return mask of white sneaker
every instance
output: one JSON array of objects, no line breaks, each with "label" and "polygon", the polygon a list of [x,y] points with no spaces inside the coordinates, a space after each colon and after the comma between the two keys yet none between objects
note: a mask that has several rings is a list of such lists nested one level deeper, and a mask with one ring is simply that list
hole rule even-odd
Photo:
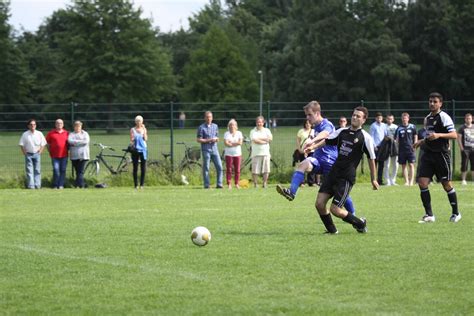
[{"label": "white sneaker", "polygon": [[425,223],[431,223],[435,222],[435,216],[424,215],[420,221],[418,223],[424,224]]},{"label": "white sneaker", "polygon": [[466,180],[462,180],[461,184],[463,185],[467,185],[467,181]]},{"label": "white sneaker", "polygon": [[460,213],[458,214],[452,214],[450,217],[449,221],[452,222],[456,223],[460,221],[462,217]]}]

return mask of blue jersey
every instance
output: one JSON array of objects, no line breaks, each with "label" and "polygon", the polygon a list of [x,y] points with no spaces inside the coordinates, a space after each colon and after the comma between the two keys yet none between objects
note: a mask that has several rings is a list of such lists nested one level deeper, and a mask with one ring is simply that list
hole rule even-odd
[{"label": "blue jersey", "polygon": [[414,152],[413,146],[415,139],[415,135],[417,135],[417,131],[415,126],[410,123],[406,126],[400,125],[397,129],[395,135],[395,137],[398,141],[399,147],[399,151],[404,153],[408,152],[409,153]]},{"label": "blue jersey", "polygon": [[[338,153],[337,146],[333,145],[327,145],[318,149],[313,153],[313,157],[319,160],[329,162],[333,162],[337,159]],[[313,127],[314,131],[314,137],[316,137],[319,133],[323,131],[328,131],[329,135],[333,133],[335,129],[334,125],[328,120],[324,118],[321,123]]]}]

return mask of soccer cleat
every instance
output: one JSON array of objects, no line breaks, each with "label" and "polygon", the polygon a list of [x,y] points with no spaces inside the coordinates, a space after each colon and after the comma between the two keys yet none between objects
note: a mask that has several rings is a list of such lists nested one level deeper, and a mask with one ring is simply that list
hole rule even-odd
[{"label": "soccer cleat", "polygon": [[459,222],[461,219],[462,218],[460,213],[458,214],[452,214],[450,217],[449,221],[455,223]]},{"label": "soccer cleat", "polygon": [[338,234],[338,233],[337,229],[334,233],[332,233],[328,231],[323,232],[323,234],[330,235],[334,235]]},{"label": "soccer cleat", "polygon": [[420,221],[418,223],[422,224],[427,223],[431,223],[435,222],[435,216],[424,215]]},{"label": "soccer cleat", "polygon": [[462,180],[461,184],[463,185],[467,185],[467,181],[466,180]]},{"label": "soccer cleat", "polygon": [[281,195],[283,196],[290,201],[293,201],[295,197],[295,195],[291,193],[289,189],[287,188],[283,188],[279,183],[276,187],[277,192]]},{"label": "soccer cleat", "polygon": [[367,222],[365,218],[361,217],[360,219],[364,224],[364,226],[362,228],[358,227],[355,225],[352,226],[355,228],[357,232],[362,233],[366,233],[367,231]]}]

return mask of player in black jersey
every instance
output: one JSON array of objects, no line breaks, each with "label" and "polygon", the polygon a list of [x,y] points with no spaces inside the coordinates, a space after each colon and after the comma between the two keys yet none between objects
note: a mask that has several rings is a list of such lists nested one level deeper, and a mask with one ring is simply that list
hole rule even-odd
[{"label": "player in black jersey", "polygon": [[[366,222],[365,218],[358,218],[342,208],[356,180],[356,169],[364,152],[368,156],[371,179],[373,187],[376,191],[379,187],[376,177],[375,157],[374,144],[372,137],[361,128],[368,116],[368,110],[364,107],[356,107],[352,115],[350,127],[342,128],[337,130],[326,139],[317,144],[316,149],[325,145],[337,145],[338,156],[332,168],[329,173],[324,179],[318,194],[316,202],[316,207],[328,233],[333,234],[337,234],[338,232],[332,220],[331,213],[352,225],[358,232],[363,233],[367,232]],[[332,196],[333,198],[329,211],[326,207],[327,203]]]},{"label": "player in black jersey", "polygon": [[450,222],[457,222],[461,219],[461,215],[458,211],[458,206],[456,193],[451,181],[452,180],[451,159],[449,148],[449,139],[457,139],[457,134],[451,117],[445,112],[441,110],[443,99],[442,95],[436,92],[429,94],[429,104],[430,114],[425,118],[426,138],[417,142],[413,145],[415,149],[420,146],[423,149],[424,153],[420,158],[417,178],[422,202],[425,210],[425,214],[419,222],[424,223],[436,222],[432,211],[429,187],[430,180],[434,174],[442,184],[444,189],[447,193],[452,209],[452,214],[450,217]]}]

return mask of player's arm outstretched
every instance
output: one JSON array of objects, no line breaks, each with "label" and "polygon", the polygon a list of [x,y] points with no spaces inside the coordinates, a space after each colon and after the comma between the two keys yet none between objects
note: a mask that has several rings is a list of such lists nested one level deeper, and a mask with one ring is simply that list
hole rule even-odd
[{"label": "player's arm outstretched", "polygon": [[371,180],[371,183],[374,190],[378,190],[379,188],[379,184],[377,180],[376,179],[376,173],[377,175],[376,168],[375,159],[376,159],[374,142],[372,137],[366,132],[362,130],[362,132],[364,136],[365,141],[364,142],[364,151],[368,158],[369,167]]}]

